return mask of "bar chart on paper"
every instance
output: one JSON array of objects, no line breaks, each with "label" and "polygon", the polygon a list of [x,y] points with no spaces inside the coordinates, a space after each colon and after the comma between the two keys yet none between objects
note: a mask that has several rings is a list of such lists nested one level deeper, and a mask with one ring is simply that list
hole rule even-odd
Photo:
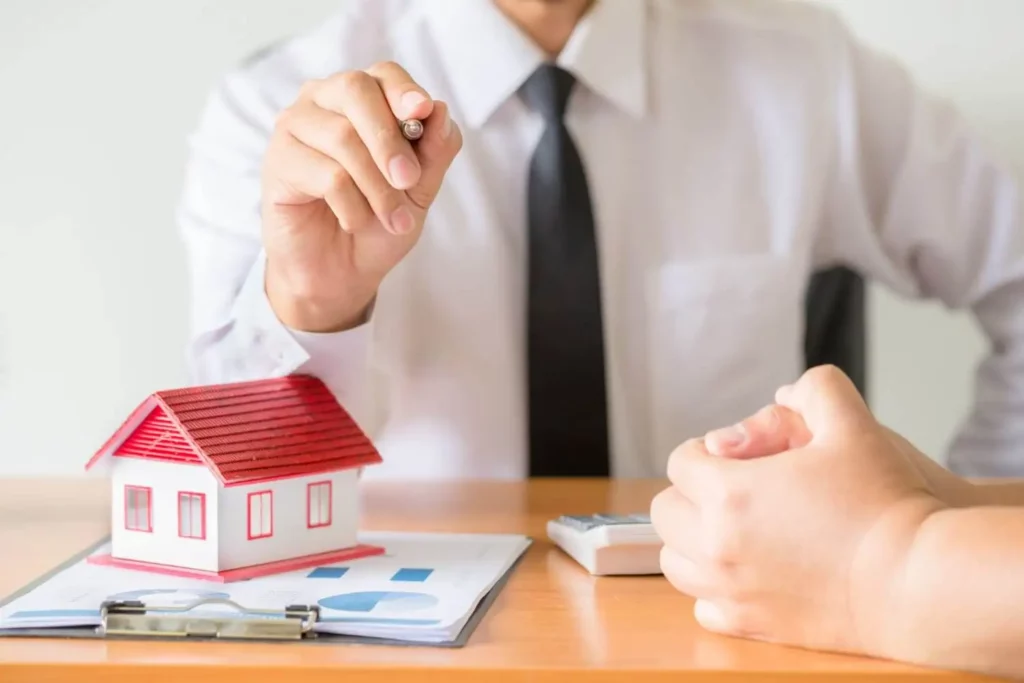
[{"label": "bar chart on paper", "polygon": [[[9,599],[0,599],[0,630],[97,625],[100,620],[100,604],[107,600],[136,600],[153,609],[183,607],[211,599],[230,600],[247,609],[278,609],[295,604],[319,606],[318,632],[418,642],[448,642],[455,639],[472,616],[478,604],[530,545],[530,539],[519,535],[443,534],[377,532],[364,534],[360,541],[385,547],[386,553],[346,563],[293,571],[235,583],[213,584],[200,579],[172,577],[78,561]],[[210,608],[198,604],[196,615]],[[93,552],[109,552],[105,545]]]}]

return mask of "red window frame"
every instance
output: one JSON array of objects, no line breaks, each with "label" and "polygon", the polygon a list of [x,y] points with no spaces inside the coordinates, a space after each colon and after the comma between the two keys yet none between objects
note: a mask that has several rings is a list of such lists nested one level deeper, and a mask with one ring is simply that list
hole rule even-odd
[{"label": "red window frame", "polygon": [[[248,494],[246,507],[247,517],[247,536],[248,540],[252,540],[273,537],[273,490],[265,489],[267,490],[255,491]],[[253,534],[252,513],[253,497],[260,496],[261,498],[260,506],[261,522],[260,526],[261,530],[263,526],[263,511],[262,496],[267,496],[268,503],[266,508],[269,512],[269,524],[267,533]]]},{"label": "red window frame", "polygon": [[[307,528],[318,528],[331,526],[332,522],[333,489],[331,480],[312,482],[307,485]],[[326,495],[327,499],[327,512],[326,519],[321,519],[314,523],[313,518],[312,494],[315,487],[321,490],[325,489],[326,493],[320,493],[321,496]]]},{"label": "red window frame", "polygon": [[[124,487],[124,526],[125,530],[146,533],[153,533],[153,519],[152,512],[153,504],[151,487],[146,487],[126,484]],[[138,519],[134,519],[135,526],[131,525],[132,520],[129,506],[130,494],[134,493],[146,495],[146,527],[142,527],[138,525]]]},{"label": "red window frame", "polygon": [[[179,538],[202,540],[206,540],[206,516],[205,493],[190,491],[179,491],[177,498],[178,526],[178,534]],[[199,535],[192,535],[191,530],[194,526],[194,521],[191,517],[189,518],[190,526],[189,533],[183,533],[182,524],[182,501],[183,497],[188,497],[189,501],[189,515],[192,509],[191,503],[192,499],[198,498],[200,503],[200,528]]]}]

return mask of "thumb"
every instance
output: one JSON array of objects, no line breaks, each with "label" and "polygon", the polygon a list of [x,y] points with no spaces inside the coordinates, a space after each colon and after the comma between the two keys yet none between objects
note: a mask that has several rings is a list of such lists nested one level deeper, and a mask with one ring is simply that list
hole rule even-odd
[{"label": "thumb", "polygon": [[776,455],[788,450],[805,446],[809,441],[811,436],[801,416],[788,408],[778,405],[769,405],[737,424],[726,428],[709,432],[704,439],[707,450],[713,455],[739,459],[750,459]]},{"label": "thumb", "polygon": [[417,153],[422,171],[419,182],[414,187],[407,189],[407,194],[414,204],[424,211],[428,209],[440,191],[445,175],[462,147],[463,141],[461,129],[452,119],[448,104],[441,101],[435,101],[431,115],[424,123],[424,132],[417,144]]},{"label": "thumb", "polygon": [[875,422],[871,413],[852,381],[837,366],[823,365],[808,370],[795,384],[782,387],[776,392],[776,401],[781,405],[799,414],[812,434],[816,436],[838,431],[861,430]]}]

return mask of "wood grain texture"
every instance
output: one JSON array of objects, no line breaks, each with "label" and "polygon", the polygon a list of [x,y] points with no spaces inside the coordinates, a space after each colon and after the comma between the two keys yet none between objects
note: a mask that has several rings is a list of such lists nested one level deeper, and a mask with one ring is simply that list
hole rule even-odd
[{"label": "wood grain texture", "polygon": [[[164,680],[236,682],[331,681],[342,683],[370,680],[431,682],[492,681],[685,681],[982,681],[981,677],[926,670],[888,662],[805,651],[717,636],[703,631],[691,617],[692,600],[674,591],[662,577],[592,577],[545,538],[545,522],[558,514],[647,511],[651,497],[666,484],[661,481],[542,481],[527,483],[364,483],[364,525],[365,529],[529,533],[535,542],[465,649],[363,645],[325,645],[59,640],[0,638],[0,681],[131,681],[135,683]],[[0,480],[0,595],[8,595],[108,533],[108,488],[104,480]]]}]

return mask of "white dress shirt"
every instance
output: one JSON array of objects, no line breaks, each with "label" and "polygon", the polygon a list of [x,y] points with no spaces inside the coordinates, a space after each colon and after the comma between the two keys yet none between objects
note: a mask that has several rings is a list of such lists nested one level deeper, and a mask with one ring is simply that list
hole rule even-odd
[{"label": "white dress shirt", "polygon": [[[818,6],[759,0],[598,0],[557,61],[579,79],[567,120],[586,164],[599,229],[614,477],[662,476],[671,450],[683,440],[746,416],[772,400],[775,388],[798,377],[803,369],[804,292],[812,270],[843,263],[905,295],[936,298],[953,307],[971,307],[993,344],[980,373],[977,408],[955,442],[950,463],[965,474],[1024,474],[1024,237],[1020,188],[946,104],[919,91],[899,65],[857,43],[834,14]],[[542,124],[516,97],[516,90],[544,57],[488,0],[350,0],[321,27],[265,51],[227,75],[214,90],[195,133],[179,217],[190,263],[194,335],[189,354],[194,382],[208,384],[307,371],[323,378],[380,447],[386,463],[367,470],[366,477],[430,478],[443,477],[514,478],[526,477],[525,328],[526,181],[529,161]],[[340,334],[308,334],[286,329],[271,311],[264,292],[259,207],[261,158],[279,110],[291,104],[303,82],[383,60],[401,63],[433,97],[448,102],[465,138],[416,248],[385,280],[368,323]]]}]

